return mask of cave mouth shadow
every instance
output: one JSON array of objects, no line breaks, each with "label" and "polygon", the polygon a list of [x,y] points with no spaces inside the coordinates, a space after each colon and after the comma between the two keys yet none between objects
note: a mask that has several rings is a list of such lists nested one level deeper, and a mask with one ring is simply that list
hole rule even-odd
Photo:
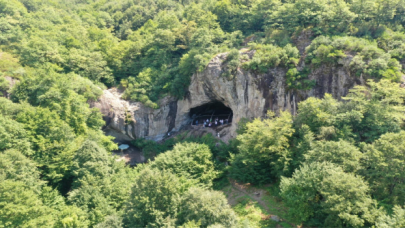
[{"label": "cave mouth shadow", "polygon": [[215,120],[223,120],[224,124],[228,124],[232,122],[233,114],[233,113],[232,109],[224,105],[222,102],[218,101],[212,101],[214,102],[207,103],[197,107],[190,109],[189,115],[190,119],[191,117],[192,125],[198,125],[204,123],[204,121],[209,120],[213,122],[214,124]]}]

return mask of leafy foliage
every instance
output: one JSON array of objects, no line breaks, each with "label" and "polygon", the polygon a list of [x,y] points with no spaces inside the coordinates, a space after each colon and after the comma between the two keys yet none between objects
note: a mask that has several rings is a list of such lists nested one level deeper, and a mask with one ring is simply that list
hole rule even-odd
[{"label": "leafy foliage", "polygon": [[377,139],[383,134],[390,132],[398,132],[401,128],[403,121],[403,104],[404,91],[398,85],[387,80],[382,80],[378,83],[369,80],[368,87],[364,86],[355,86],[344,99],[349,101],[344,103],[334,99],[327,93],[323,99],[311,98],[304,101],[299,104],[299,112],[294,123],[300,126],[304,124],[310,127],[310,129],[318,138],[330,140],[343,139],[353,139],[356,141],[371,142]]},{"label": "leafy foliage", "polygon": [[210,190],[206,190],[195,188],[190,188],[182,197],[182,202],[180,206],[180,221],[197,221],[201,222],[200,227],[207,227],[213,224],[220,225],[220,223],[224,227],[235,227],[236,225],[237,219],[234,212],[230,207],[223,193],[215,191]]},{"label": "leafy foliage", "polygon": [[129,227],[134,227],[138,226],[143,227],[149,226],[154,227],[158,227],[163,225],[167,219],[173,219],[177,216],[181,193],[186,190],[184,184],[173,174],[169,172],[154,170],[146,167],[138,176],[135,181],[130,198],[125,208],[124,224]]},{"label": "leafy foliage", "polygon": [[233,49],[228,54],[225,61],[223,62],[226,64],[226,68],[225,71],[220,74],[228,79],[232,79],[235,76],[237,71],[240,64],[240,55],[239,50]]},{"label": "leafy foliage", "polygon": [[256,71],[260,73],[264,73],[268,71],[268,69],[280,66],[287,67],[287,68],[291,67],[295,67],[298,63],[299,57],[299,53],[297,48],[293,47],[289,44],[283,48],[275,46],[270,44],[266,45],[258,45],[254,45],[250,48],[256,50],[255,54],[251,60],[243,64],[243,68]]},{"label": "leafy foliage", "polygon": [[[403,175],[400,171],[404,168],[402,145],[403,137],[403,112],[404,90],[396,83],[385,80],[377,82],[369,80],[367,86],[355,86],[343,100],[347,101],[339,101],[326,94],[323,99],[310,98],[298,104],[298,114],[292,119],[287,119],[285,114],[280,113],[280,117],[253,121],[248,123],[237,139],[238,146],[229,169],[229,176],[245,183],[265,184],[281,179],[280,194],[289,208],[289,215],[299,223],[309,226],[346,227],[366,227],[379,224],[384,228],[389,224],[402,224],[397,214],[402,213],[399,207],[403,200]],[[268,154],[273,144],[284,150],[286,158],[270,164]],[[274,168],[280,168],[279,164],[284,164],[285,171],[273,176]],[[291,178],[288,170],[295,170]],[[275,139],[277,143],[267,144]],[[390,215],[392,207],[396,211]],[[379,209],[377,205],[385,207]]]},{"label": "leafy foliage", "polygon": [[290,212],[293,217],[297,219],[297,222],[304,222],[310,224],[328,227],[342,227],[346,226],[355,227],[362,227],[368,224],[373,224],[378,214],[375,201],[370,198],[368,185],[360,178],[354,175],[343,172],[341,168],[329,163],[323,163],[313,162],[315,163],[305,164],[293,174],[292,178],[282,178],[280,186],[281,194],[287,205],[291,207]]},{"label": "leafy foliage", "polygon": [[142,170],[139,174],[132,189],[132,193],[124,210],[124,226],[129,227],[139,226],[146,227],[161,227],[165,225],[175,226],[175,225],[187,227],[196,221],[203,227],[207,227],[213,224],[221,224],[227,227],[231,227],[236,223],[237,219],[234,213],[228,204],[224,195],[219,192],[192,187],[196,183],[191,179],[187,179],[183,176],[179,177],[167,170],[159,170],[146,166]]},{"label": "leafy foliage", "polygon": [[95,228],[122,228],[123,226],[122,219],[120,217],[112,215],[105,218],[105,221],[96,225]]},{"label": "leafy foliage", "polygon": [[383,78],[398,81],[400,80],[402,67],[397,60],[390,55],[390,52],[387,53],[383,50],[378,48],[377,44],[364,39],[352,37],[337,37],[329,38],[324,36],[320,36],[313,41],[309,47],[307,47],[308,56],[305,60],[315,65],[326,64],[324,63],[334,64],[343,62],[348,56],[353,56],[353,58],[350,62],[350,70],[354,72],[358,77],[364,74],[376,78]]},{"label": "leafy foliage", "polygon": [[360,169],[361,170],[360,161],[363,157],[363,155],[357,147],[348,142],[343,140],[336,141],[320,141],[314,142],[311,146],[311,150],[304,154],[305,160],[307,163],[318,162],[324,162],[328,161],[337,165],[341,167],[346,172],[350,172],[354,173]]},{"label": "leafy foliage", "polygon": [[37,194],[27,187],[23,182],[10,180],[3,180],[0,184],[0,223],[2,226],[23,227],[52,227],[55,221],[52,215],[52,210],[44,205],[39,198],[38,194]]},{"label": "leafy foliage", "polygon": [[365,151],[365,158],[364,163],[365,167],[364,174],[372,187],[373,193],[381,202],[393,204],[401,204],[405,199],[404,189],[405,187],[405,178],[402,172],[400,171],[404,169],[405,156],[403,149],[403,139],[405,135],[404,130],[397,133],[388,133],[383,135],[371,145],[366,145],[364,149]]},{"label": "leafy foliage", "polygon": [[[0,43],[5,61],[8,74],[18,77],[23,73],[19,66],[39,68],[51,64],[59,69],[62,74],[73,73],[90,79],[94,82],[112,85],[119,83],[127,89],[124,98],[142,102],[151,108],[156,108],[158,99],[169,94],[179,98],[183,97],[190,82],[191,75],[197,71],[202,71],[214,55],[239,48],[243,38],[253,34],[258,44],[253,48],[257,49],[256,57],[245,65],[246,69],[267,73],[268,67],[285,66],[289,69],[294,69],[298,59],[297,50],[290,44],[302,30],[311,30],[315,36],[324,35],[356,36],[380,39],[379,45],[384,51],[372,48],[378,57],[368,58],[368,54],[360,54],[353,61],[353,71],[359,74],[364,73],[378,78],[382,77],[394,80],[399,79],[400,66],[391,56],[398,60],[403,59],[402,33],[404,20],[404,0],[375,1],[367,0],[340,1],[310,0],[285,1],[273,0],[269,1],[255,0],[247,1],[207,0],[161,1],[155,0],[139,1],[117,0],[109,2],[99,0],[83,1],[41,1],[14,0],[3,1],[0,13],[0,22],[2,29]],[[339,47],[329,43],[323,45],[316,51],[320,61],[329,61],[340,58],[347,54]],[[291,71],[289,75],[289,87],[296,89],[307,89],[313,86],[313,82],[307,80],[304,74],[295,74]],[[236,61],[230,61],[229,68],[225,73],[228,78],[233,74],[237,65]],[[319,57],[330,56],[324,60]]]},{"label": "leafy foliage", "polygon": [[36,193],[41,193],[41,188],[46,183],[40,180],[40,173],[36,166],[36,164],[18,151],[14,149],[10,150],[7,150],[0,154],[0,178],[2,181],[9,180],[19,181],[19,182],[23,183]]},{"label": "leafy foliage", "polygon": [[[303,0],[288,1],[272,0],[231,1],[227,0],[116,0],[112,1],[96,0],[77,1],[73,0],[0,0],[0,172],[0,227],[112,227],[131,226],[227,227],[236,224],[235,216],[226,204],[225,196],[209,189],[228,177],[256,184],[265,184],[283,179],[283,187],[287,203],[294,206],[292,213],[307,226],[371,226],[384,227],[403,226],[403,209],[394,204],[403,205],[403,160],[401,147],[404,127],[404,90],[396,84],[402,76],[405,51],[405,0],[353,0],[349,1]],[[118,161],[109,153],[118,147],[100,130],[104,123],[98,110],[90,108],[89,103],[96,100],[107,86],[120,86],[125,89],[123,98],[142,102],[150,108],[158,108],[159,99],[168,95],[183,99],[193,73],[203,71],[213,56],[221,52],[229,52],[224,64],[224,76],[231,80],[240,68],[262,74],[271,72],[270,67],[285,72],[286,86],[292,90],[309,90],[317,83],[310,79],[311,71],[323,65],[342,65],[357,77],[378,79],[352,89],[343,102],[326,95],[321,99],[310,98],[300,103],[297,116],[293,117],[286,113],[240,125],[238,138],[227,145],[208,135],[198,138],[177,137],[162,144],[138,139],[135,144],[142,146],[148,156],[160,155],[149,164],[133,169]],[[248,59],[239,51],[241,43],[250,43],[253,59]],[[307,40],[301,36],[308,33],[313,40],[303,54]],[[389,212],[377,212],[375,200]],[[231,160],[231,167],[220,164]],[[366,182],[354,174],[362,175]],[[288,178],[295,169],[294,177]],[[296,191],[295,195],[286,194]]]},{"label": "leafy foliage", "polygon": [[294,132],[292,125],[292,117],[290,113],[286,112],[282,112],[279,117],[275,117],[274,113],[268,112],[268,118],[263,120],[257,119],[250,123],[245,124],[247,129],[245,133],[237,136],[237,140],[240,141],[239,149],[239,153],[234,156],[230,172],[230,176],[238,180],[245,182],[257,184],[263,184],[273,180],[288,172],[291,153],[289,149],[289,137],[291,137]]},{"label": "leafy foliage", "polygon": [[378,218],[376,222],[376,227],[381,228],[396,227],[400,227],[405,225],[405,210],[399,206],[395,206],[394,208],[394,212],[392,216],[387,215],[383,215]]},{"label": "leafy foliage", "polygon": [[197,183],[194,185],[201,185],[207,187],[211,187],[213,179],[217,177],[218,173],[215,169],[213,161],[211,152],[208,146],[203,144],[191,143],[183,143],[181,144],[176,144],[173,149],[157,156],[154,161],[150,163],[149,167],[152,168],[173,173],[180,177],[195,181]]}]

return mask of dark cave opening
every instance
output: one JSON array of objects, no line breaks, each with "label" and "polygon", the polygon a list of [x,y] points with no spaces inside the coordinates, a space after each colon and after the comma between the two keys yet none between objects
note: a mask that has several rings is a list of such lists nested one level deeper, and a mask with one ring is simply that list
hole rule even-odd
[{"label": "dark cave opening", "polygon": [[189,114],[192,121],[192,125],[200,125],[202,124],[213,126],[228,124],[232,122],[233,113],[232,109],[231,109],[223,104],[223,103],[218,101],[214,101],[191,109],[190,110]]}]

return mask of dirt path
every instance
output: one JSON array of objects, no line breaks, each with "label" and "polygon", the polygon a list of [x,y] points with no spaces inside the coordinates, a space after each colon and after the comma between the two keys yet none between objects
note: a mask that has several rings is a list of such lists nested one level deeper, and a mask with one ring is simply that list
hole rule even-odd
[{"label": "dirt path", "polygon": [[[289,222],[288,222],[278,214],[273,214],[275,210],[278,211],[283,211],[287,210],[285,208],[275,207],[275,206],[270,209],[268,205],[270,203],[263,198],[270,195],[269,194],[266,190],[262,189],[259,189],[254,187],[249,184],[240,184],[235,181],[230,181],[231,183],[230,190],[224,193],[226,193],[228,201],[231,206],[234,206],[240,202],[239,199],[242,197],[247,196],[253,200],[257,201],[257,203],[261,206],[269,213],[269,217],[276,216],[280,219],[280,222],[286,222],[291,225],[291,226],[296,227],[295,225]],[[277,227],[281,227],[283,226],[279,226]]]}]

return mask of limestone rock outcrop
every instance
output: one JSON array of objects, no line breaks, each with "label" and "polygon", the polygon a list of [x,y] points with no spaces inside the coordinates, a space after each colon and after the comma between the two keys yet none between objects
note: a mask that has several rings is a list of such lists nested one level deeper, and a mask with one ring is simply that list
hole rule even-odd
[{"label": "limestone rock outcrop", "polygon": [[[121,93],[116,89],[104,90],[104,95],[93,106],[100,108],[106,120],[105,133],[115,136],[118,141],[126,141],[141,138],[160,140],[172,133],[191,123],[190,109],[212,102],[220,102],[233,110],[233,121],[224,138],[236,137],[237,122],[242,118],[250,119],[264,116],[270,110],[277,113],[281,110],[288,110],[294,115],[297,111],[297,103],[309,97],[323,97],[325,93],[329,93],[338,99],[347,94],[350,88],[357,84],[365,84],[364,80],[351,74],[348,67],[352,57],[350,56],[334,65],[324,65],[313,70],[308,79],[316,80],[316,86],[310,90],[305,91],[288,89],[285,78],[286,70],[282,68],[274,68],[263,74],[258,74],[239,68],[232,80],[222,76],[226,65],[226,52],[214,57],[203,72],[197,73],[192,76],[191,83],[184,99],[179,100],[169,97],[159,100],[159,109],[151,109],[138,102],[130,102],[121,99]],[[252,51],[243,53],[251,57],[253,53]],[[303,60],[298,68],[304,67]]]},{"label": "limestone rock outcrop", "polygon": [[156,140],[162,139],[164,136],[174,128],[174,119],[176,115],[177,105],[177,101],[169,97],[161,100],[159,109],[153,109],[145,106],[139,102],[126,101],[121,98],[123,92],[115,88],[104,90],[102,95],[97,102],[89,104],[93,107],[99,108],[106,123],[104,130],[107,134],[115,137],[116,141],[123,142],[130,141],[139,138],[146,138]]}]

